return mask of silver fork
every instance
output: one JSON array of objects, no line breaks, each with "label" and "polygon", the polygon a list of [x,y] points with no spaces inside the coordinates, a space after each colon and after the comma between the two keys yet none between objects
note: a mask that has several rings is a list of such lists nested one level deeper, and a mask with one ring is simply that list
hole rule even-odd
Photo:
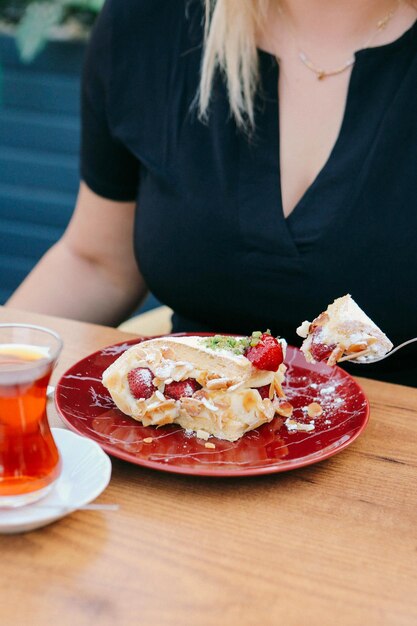
[{"label": "silver fork", "polygon": [[406,341],[400,344],[387,353],[383,356],[374,358],[375,359],[369,359],[365,361],[357,361],[357,358],[361,356],[365,356],[371,352],[367,350],[350,355],[339,360],[339,362],[347,361],[351,362],[355,364],[364,365],[372,364],[386,359],[404,347],[417,341],[417,337]]}]

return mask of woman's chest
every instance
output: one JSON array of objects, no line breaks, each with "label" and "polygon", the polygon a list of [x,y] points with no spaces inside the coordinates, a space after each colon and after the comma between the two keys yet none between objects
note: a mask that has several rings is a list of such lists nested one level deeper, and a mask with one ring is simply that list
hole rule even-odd
[{"label": "woman's chest", "polygon": [[330,158],[339,136],[345,113],[350,113],[346,109],[350,78],[351,68],[341,74],[322,80],[290,61],[284,65],[280,62],[279,91],[279,152],[282,208],[285,218],[292,212]]}]

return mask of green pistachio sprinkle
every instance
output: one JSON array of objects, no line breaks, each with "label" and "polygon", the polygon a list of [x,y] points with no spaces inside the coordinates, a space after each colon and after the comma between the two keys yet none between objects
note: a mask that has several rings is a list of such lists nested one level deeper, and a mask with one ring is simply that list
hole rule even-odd
[{"label": "green pistachio sprinkle", "polygon": [[203,342],[206,347],[213,350],[226,350],[238,355],[243,355],[245,351],[249,346],[249,342],[248,338],[240,338],[230,337],[219,335],[215,335],[215,336],[204,339]]},{"label": "green pistachio sprinkle", "polygon": [[256,346],[259,342],[262,335],[265,334],[271,334],[270,330],[268,330],[264,333],[260,331],[254,331],[250,337],[241,337],[243,338],[230,337],[222,335],[215,335],[212,337],[205,338],[202,343],[208,348],[214,350],[226,350],[238,355],[243,355],[248,348]]}]

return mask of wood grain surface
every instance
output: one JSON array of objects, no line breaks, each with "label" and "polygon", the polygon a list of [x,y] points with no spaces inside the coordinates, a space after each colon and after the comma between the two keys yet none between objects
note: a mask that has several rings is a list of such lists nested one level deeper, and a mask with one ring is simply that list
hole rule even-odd
[{"label": "wood grain surface", "polygon": [[[371,422],[361,437],[345,451],[316,465],[282,474],[244,479],[206,479],[160,473],[113,459],[113,480],[98,501],[121,504],[118,512],[79,511],[43,529],[23,535],[0,535],[0,626],[142,625],[147,626],[346,626],[415,626],[417,622],[417,529],[416,490],[417,390],[363,379],[359,380],[371,403]],[[61,333],[65,346],[53,380],[74,363],[96,349],[130,337],[114,329],[0,308],[0,322],[25,322],[45,325]],[[48,416],[55,426],[60,421],[51,403]]]}]

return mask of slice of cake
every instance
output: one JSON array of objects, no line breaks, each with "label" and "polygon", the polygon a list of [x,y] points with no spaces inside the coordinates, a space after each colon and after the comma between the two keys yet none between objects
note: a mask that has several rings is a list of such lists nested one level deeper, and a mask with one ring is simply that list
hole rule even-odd
[{"label": "slice of cake", "polygon": [[320,361],[325,361],[331,366],[342,360],[356,360],[365,362],[384,355],[392,349],[393,345],[387,337],[359,307],[349,294],[337,299],[322,313],[312,322],[304,321],[296,331],[298,335],[305,339],[301,347],[307,361],[314,363]]},{"label": "slice of cake", "polygon": [[249,337],[235,337],[218,335],[210,337],[193,336],[179,337],[171,336],[147,340],[127,350],[103,373],[103,382],[120,410],[145,425],[161,426],[175,423],[190,431],[199,432],[197,436],[205,438],[211,435],[234,442],[245,433],[271,420],[280,409],[283,396],[282,385],[286,368],[283,363],[286,345],[285,341],[276,339],[269,334],[258,332]]}]

